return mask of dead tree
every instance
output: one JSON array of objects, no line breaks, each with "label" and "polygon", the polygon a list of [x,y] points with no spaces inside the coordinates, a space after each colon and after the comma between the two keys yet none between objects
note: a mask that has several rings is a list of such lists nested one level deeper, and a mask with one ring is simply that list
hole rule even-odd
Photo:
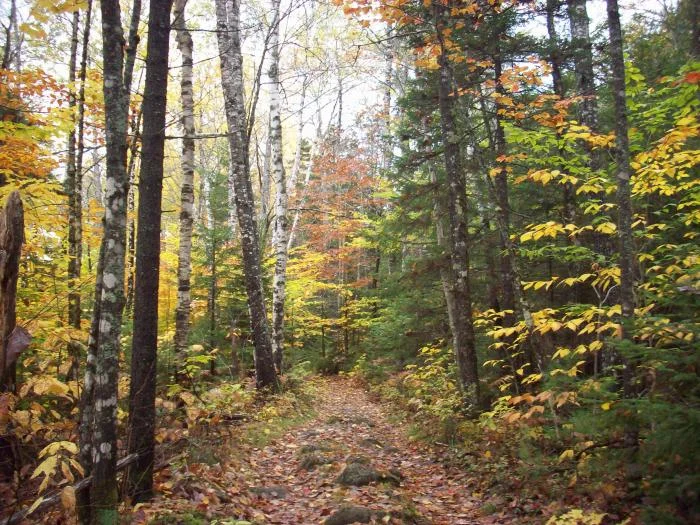
[{"label": "dead tree", "polygon": [[17,283],[21,250],[24,239],[24,219],[22,202],[18,191],[13,191],[9,196],[4,209],[4,213],[0,214],[0,361],[0,392],[14,392],[16,387],[16,363],[18,355],[27,344],[17,344],[17,337],[26,333],[20,326],[16,331],[16,303]]}]

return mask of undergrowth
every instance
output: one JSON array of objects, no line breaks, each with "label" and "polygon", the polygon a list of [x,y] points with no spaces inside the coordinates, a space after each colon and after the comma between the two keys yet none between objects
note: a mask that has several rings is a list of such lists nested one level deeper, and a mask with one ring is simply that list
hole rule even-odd
[{"label": "undergrowth", "polygon": [[421,350],[418,362],[397,373],[386,373],[390,368],[380,360],[373,361],[362,355],[348,375],[379,399],[392,405],[393,418],[407,421],[410,436],[429,445],[442,461],[474,474],[473,494],[482,498],[481,513],[486,515],[500,512],[507,506],[522,516],[523,522],[574,523],[626,523],[637,515],[636,504],[631,498],[624,476],[621,452],[605,447],[594,447],[592,442],[587,443],[589,450],[577,445],[582,436],[574,432],[572,424],[559,422],[559,428],[554,432],[551,422],[540,414],[510,422],[507,418],[514,408],[502,399],[494,402],[490,410],[477,415],[470,407],[464,408],[461,394],[456,385],[453,362],[444,347],[429,345]]}]

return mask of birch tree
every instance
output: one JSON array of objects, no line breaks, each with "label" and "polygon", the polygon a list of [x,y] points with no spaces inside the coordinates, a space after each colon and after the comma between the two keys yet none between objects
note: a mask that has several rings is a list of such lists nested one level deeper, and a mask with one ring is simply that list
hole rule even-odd
[{"label": "birch tree", "polygon": [[272,0],[271,5],[273,16],[270,39],[270,64],[268,74],[270,85],[270,121],[271,169],[276,188],[275,207],[275,215],[273,235],[273,243],[276,259],[273,283],[272,325],[272,348],[275,365],[278,371],[281,372],[284,344],[284,328],[288,229],[287,211],[288,203],[287,185],[283,161],[280,89],[279,71],[280,55],[279,33],[280,19],[280,0]]},{"label": "birch tree", "polygon": [[256,385],[259,389],[268,388],[276,389],[278,385],[272,354],[272,347],[265,307],[261,276],[260,250],[249,167],[247,119],[244,98],[244,91],[240,37],[240,5],[237,0],[216,0],[217,38],[220,60],[221,78],[228,132],[227,136],[229,145],[230,157],[229,187],[234,196],[235,209],[240,232],[246,289],[255,349],[254,353],[256,377]]},{"label": "birch tree", "polygon": [[[80,13],[77,9],[73,14],[71,25],[71,38],[68,73],[69,89],[69,109],[71,113],[71,128],[68,135],[65,188],[68,196],[68,276],[71,288],[68,299],[68,325],[80,330],[80,293],[76,289],[77,284],[80,274],[82,244],[81,237],[81,185],[79,181],[80,175],[76,168],[76,153],[77,95],[75,91],[80,21]],[[71,361],[71,367],[68,374],[69,379],[76,378],[78,373],[80,346],[77,341],[71,340],[68,344],[68,351]]]},{"label": "birch tree", "polygon": [[192,234],[193,230],[195,145],[193,137],[195,133],[193,87],[193,43],[191,35],[185,24],[185,13],[187,0],[175,0],[173,27],[176,31],[176,39],[182,58],[180,93],[182,113],[181,122],[184,133],[181,160],[182,176],[178,263],[178,291],[174,343],[179,363],[183,364],[188,339],[190,308]]}]

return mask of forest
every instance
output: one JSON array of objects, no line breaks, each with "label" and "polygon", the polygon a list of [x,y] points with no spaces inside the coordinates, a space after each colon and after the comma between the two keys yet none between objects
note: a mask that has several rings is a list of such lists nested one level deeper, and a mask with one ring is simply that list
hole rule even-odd
[{"label": "forest", "polygon": [[700,523],[700,176],[700,3],[688,0],[390,0],[1,0],[0,13],[0,525],[35,523],[97,525],[494,524],[611,525]]}]

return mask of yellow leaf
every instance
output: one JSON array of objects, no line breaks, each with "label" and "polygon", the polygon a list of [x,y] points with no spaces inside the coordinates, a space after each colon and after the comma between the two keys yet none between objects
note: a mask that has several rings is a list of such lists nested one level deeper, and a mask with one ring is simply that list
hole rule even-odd
[{"label": "yellow leaf", "polygon": [[75,443],[68,441],[56,441],[58,442],[53,442],[46,446],[39,454],[39,458],[42,458],[46,456],[56,455],[61,448],[67,451],[72,454],[78,454],[78,447]]},{"label": "yellow leaf", "polygon": [[595,229],[597,231],[604,234],[612,234],[616,232],[617,231],[617,227],[614,223],[610,222],[606,222],[598,225]]},{"label": "yellow leaf", "polygon": [[43,473],[44,477],[38,489],[38,492],[41,493],[45,490],[48,485],[50,479],[56,471],[58,460],[58,456],[52,455],[38,465],[32,474],[31,479],[37,477]]},{"label": "yellow leaf", "polygon": [[552,358],[554,359],[559,358],[563,358],[567,356],[571,353],[571,350],[567,348],[563,347],[561,347],[553,354]]},{"label": "yellow leaf", "polygon": [[46,33],[41,27],[36,24],[24,23],[19,25],[19,30],[24,33],[31,37],[38,39],[43,39],[47,37]]},{"label": "yellow leaf", "polygon": [[40,496],[30,507],[27,512],[27,515],[31,514],[44,500],[44,496]]},{"label": "yellow leaf", "polygon": [[601,409],[605,411],[606,411],[610,410],[611,406],[611,404],[610,402],[606,402],[602,404],[601,405]]},{"label": "yellow leaf", "polygon": [[573,459],[574,457],[574,451],[571,449],[566,449],[559,457],[559,461],[560,463],[568,459]]},{"label": "yellow leaf", "polygon": [[38,395],[55,395],[70,398],[68,395],[70,392],[70,387],[64,383],[55,378],[49,377],[42,377],[33,384],[33,390]]},{"label": "yellow leaf", "polygon": [[75,478],[69,467],[69,464],[65,462],[61,462],[61,470],[64,476],[64,477],[68,482],[73,483],[75,480]]}]

